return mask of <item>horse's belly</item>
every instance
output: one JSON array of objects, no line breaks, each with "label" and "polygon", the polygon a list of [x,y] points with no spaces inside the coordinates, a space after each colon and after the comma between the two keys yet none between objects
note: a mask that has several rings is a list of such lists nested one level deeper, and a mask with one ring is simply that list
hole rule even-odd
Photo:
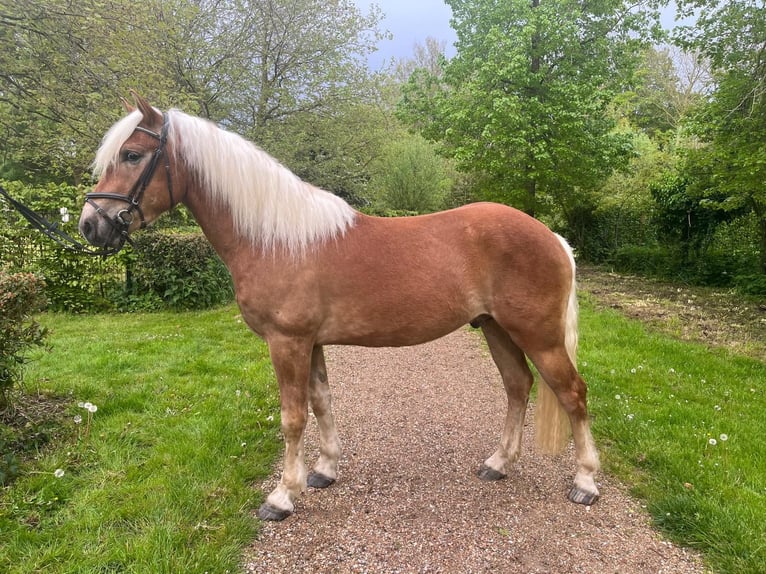
[{"label": "horse's belly", "polygon": [[435,304],[413,305],[411,300],[397,304],[388,305],[384,303],[370,307],[338,309],[326,318],[318,334],[318,343],[323,344],[345,344],[378,347],[389,346],[393,347],[414,345],[424,343],[446,335],[473,320],[480,312],[473,311],[466,305]]}]

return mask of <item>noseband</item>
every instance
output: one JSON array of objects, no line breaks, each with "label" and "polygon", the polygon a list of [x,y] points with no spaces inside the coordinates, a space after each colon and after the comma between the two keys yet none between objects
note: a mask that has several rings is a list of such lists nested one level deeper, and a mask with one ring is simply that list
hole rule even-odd
[{"label": "noseband", "polygon": [[[175,203],[173,195],[172,180],[168,155],[165,151],[168,136],[169,122],[167,114],[163,114],[163,125],[160,134],[140,126],[136,127],[136,131],[140,131],[149,135],[158,140],[158,146],[154,151],[149,162],[127,195],[105,192],[92,192],[85,195],[86,202],[95,208],[96,212],[108,221],[113,228],[118,231],[121,237],[121,245],[116,249],[119,250],[126,241],[132,245],[134,244],[127,233],[134,219],[134,214],[137,213],[140,220],[140,229],[145,228],[147,224],[140,205],[145,191],[154,176],[160,158],[164,153],[168,192],[170,199],[170,208],[174,207]],[[122,201],[128,204],[127,208],[120,210],[113,219],[96,203],[95,199],[105,199]]]}]

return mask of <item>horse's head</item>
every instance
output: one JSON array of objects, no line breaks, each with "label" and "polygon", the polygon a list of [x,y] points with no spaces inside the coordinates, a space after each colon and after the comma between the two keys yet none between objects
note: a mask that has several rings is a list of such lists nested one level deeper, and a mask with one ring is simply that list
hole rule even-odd
[{"label": "horse's head", "polygon": [[137,94],[133,93],[136,104],[136,108],[123,101],[129,114],[112,127],[105,137],[96,156],[95,172],[100,178],[92,193],[86,194],[86,202],[79,221],[80,233],[93,245],[119,250],[129,238],[129,234],[136,229],[142,228],[175,205],[179,198],[174,196],[173,182],[175,175],[171,170],[171,153],[168,140],[168,118]]}]

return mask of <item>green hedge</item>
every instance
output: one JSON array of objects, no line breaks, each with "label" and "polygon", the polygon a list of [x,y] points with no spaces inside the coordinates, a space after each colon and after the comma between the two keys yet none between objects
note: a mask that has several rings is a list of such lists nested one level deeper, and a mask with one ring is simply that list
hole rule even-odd
[{"label": "green hedge", "polygon": [[[0,201],[0,259],[8,269],[19,272],[35,273],[45,279],[45,292],[51,311],[81,312],[111,309],[111,298],[124,287],[125,261],[122,255],[106,259],[73,253],[62,248],[42,233],[30,228],[26,220],[4,201]],[[73,237],[79,237],[77,227],[78,217],[86,190],[85,186],[72,186],[64,184],[52,184],[33,186],[18,182],[0,181],[12,196],[43,216],[50,222]]]},{"label": "green hedge", "polygon": [[40,278],[30,273],[11,273],[0,267],[0,410],[4,410],[8,404],[8,392],[22,380],[22,367],[25,360],[25,353],[29,348],[43,344],[47,331],[31,318],[45,307],[44,284]]},{"label": "green hedge", "polygon": [[[45,279],[45,293],[51,310],[69,312],[85,312],[119,310],[201,309],[232,301],[233,291],[228,272],[208,242],[197,228],[193,231],[148,231],[135,234],[136,249],[125,248],[118,255],[106,258],[95,257],[69,252],[38,231],[30,229],[26,221],[6,202],[0,200],[0,260],[11,271],[33,273]],[[78,237],[77,222],[87,188],[62,184],[34,186],[18,182],[0,181],[10,194],[74,237]],[[163,217],[159,223],[179,225],[185,222],[188,214],[181,210],[176,210],[170,217]]]},{"label": "green hedge", "polygon": [[135,236],[135,254],[129,266],[127,290],[120,307],[151,309],[203,309],[232,301],[234,292],[229,272],[201,231],[179,231],[163,230],[143,232]]}]

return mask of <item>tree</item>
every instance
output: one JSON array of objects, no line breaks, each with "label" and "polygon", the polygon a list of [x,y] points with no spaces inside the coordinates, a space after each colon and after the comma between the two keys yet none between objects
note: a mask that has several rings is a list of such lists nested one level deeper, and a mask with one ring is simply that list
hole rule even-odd
[{"label": "tree", "polygon": [[376,189],[379,209],[383,211],[391,210],[421,213],[437,211],[442,208],[451,185],[443,159],[437,156],[430,144],[418,136],[409,136],[392,142],[388,145],[379,161],[379,166],[371,184]]},{"label": "tree", "polygon": [[703,173],[706,177],[691,179],[688,190],[713,209],[736,212],[744,209],[755,214],[759,223],[761,272],[766,274],[766,151],[763,138],[766,133],[766,53],[763,48],[766,35],[766,6],[755,0],[712,1],[684,0],[679,2],[684,14],[697,10],[696,26],[679,29],[676,40],[686,48],[699,50],[710,59],[715,88],[709,103],[701,109],[695,120],[695,132],[707,144],[692,152],[686,169],[690,174]]},{"label": "tree", "polygon": [[411,76],[401,107],[401,117],[422,131],[427,138],[440,142],[445,153],[456,159],[461,170],[482,174],[487,197],[516,204],[533,215],[547,204],[560,204],[578,190],[593,188],[629,157],[629,140],[613,131],[614,123],[606,112],[613,95],[629,79],[656,15],[652,10],[635,11],[622,0],[600,0],[584,3],[573,0],[447,0],[453,10],[453,24],[458,36],[456,56],[445,65],[443,79],[421,69]]},{"label": "tree", "polygon": [[270,130],[262,136],[261,144],[302,179],[336,194],[358,207],[365,207],[373,201],[369,182],[375,171],[374,162],[393,135],[392,121],[388,113],[380,107],[366,102],[355,105],[348,105],[334,113],[330,112],[297,114],[279,124],[279,129]]},{"label": "tree", "polygon": [[412,57],[402,59],[395,64],[394,77],[399,86],[406,84],[412,74],[417,70],[422,70],[435,77],[441,77],[446,59],[445,55],[446,41],[442,40],[438,40],[429,36],[426,39],[424,44],[416,44],[414,48],[414,53]]},{"label": "tree", "polygon": [[710,71],[708,61],[697,51],[684,51],[674,47],[665,47],[659,48],[652,46],[645,50],[644,55],[635,75],[633,88],[622,93],[618,97],[619,105],[631,124],[643,130],[646,134],[662,143],[676,139],[680,136],[683,121],[702,101],[704,96],[710,90]]},{"label": "tree", "polygon": [[87,171],[94,151],[105,131],[119,116],[118,96],[127,93],[129,88],[149,91],[153,95],[175,93],[173,76],[164,49],[164,26],[153,11],[154,3],[132,3],[116,0],[83,0],[75,5],[67,0],[26,0],[22,2],[0,0],[0,126],[6,162],[20,166],[32,180],[62,179],[77,183]]},{"label": "tree", "polygon": [[75,4],[68,0],[0,0],[0,148],[6,161],[4,168],[41,178],[79,181],[87,171],[100,138],[121,113],[116,101],[132,87],[150,97],[160,107],[177,106],[205,116],[258,142],[298,139],[283,130],[295,128],[309,114],[338,118],[348,106],[374,99],[375,86],[366,69],[366,55],[376,47],[380,10],[374,9],[364,16],[351,0],[193,0],[150,0],[138,3],[121,0],[83,0]]}]

